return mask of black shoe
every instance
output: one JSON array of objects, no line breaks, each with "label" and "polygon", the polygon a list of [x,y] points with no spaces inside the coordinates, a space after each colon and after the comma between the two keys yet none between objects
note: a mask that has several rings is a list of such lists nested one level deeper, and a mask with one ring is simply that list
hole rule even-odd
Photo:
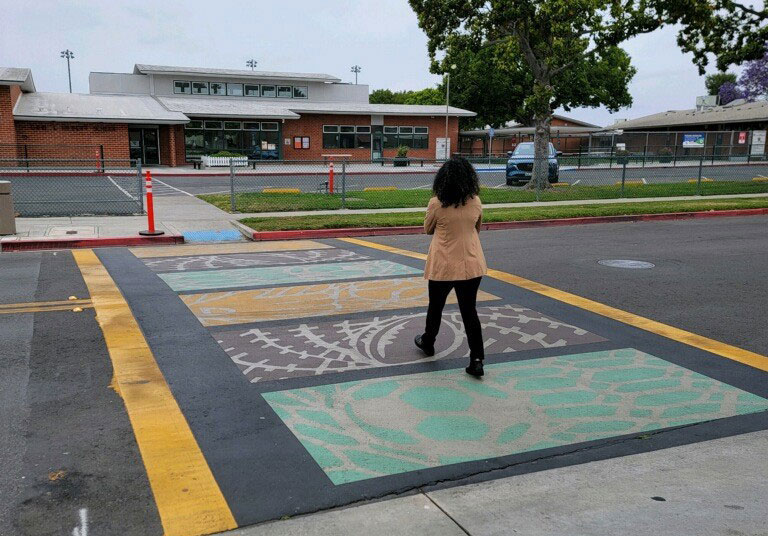
[{"label": "black shoe", "polygon": [[468,367],[465,368],[466,373],[475,377],[482,377],[484,374],[483,363],[483,359],[472,358]]},{"label": "black shoe", "polygon": [[428,345],[423,342],[421,335],[415,337],[414,342],[416,346],[424,352],[428,356],[434,356],[435,350],[433,345]]}]

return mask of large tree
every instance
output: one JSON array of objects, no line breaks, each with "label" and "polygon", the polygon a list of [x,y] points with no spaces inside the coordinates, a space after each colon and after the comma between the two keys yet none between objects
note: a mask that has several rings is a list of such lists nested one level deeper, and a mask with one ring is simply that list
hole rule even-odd
[{"label": "large tree", "polygon": [[388,89],[378,89],[371,92],[369,96],[369,102],[373,104],[408,104],[429,105],[444,104],[445,98],[442,88],[426,88],[422,90],[406,90],[394,92]]},{"label": "large tree", "polygon": [[546,156],[548,151],[550,124],[554,110],[559,107],[594,106],[604,105],[612,111],[632,103],[626,87],[634,74],[629,57],[619,45],[631,37],[653,31],[667,24],[681,24],[677,42],[683,50],[692,53],[702,75],[709,60],[708,53],[715,53],[718,68],[723,71],[731,64],[762,56],[764,43],[768,40],[767,11],[754,9],[730,0],[408,0],[429,40],[429,53],[432,60],[431,70],[436,73],[451,72],[457,86],[463,84],[466,74],[458,68],[460,57],[477,68],[487,56],[517,82],[524,91],[504,92],[503,85],[483,86],[484,98],[499,102],[514,99],[506,107],[515,112],[511,118],[522,122],[531,117],[535,130],[535,153],[537,157],[531,187],[548,187]]},{"label": "large tree", "polygon": [[727,83],[736,85],[737,79],[736,73],[724,72],[722,73],[716,73],[706,76],[705,81],[705,85],[708,95],[718,95],[721,87]]}]

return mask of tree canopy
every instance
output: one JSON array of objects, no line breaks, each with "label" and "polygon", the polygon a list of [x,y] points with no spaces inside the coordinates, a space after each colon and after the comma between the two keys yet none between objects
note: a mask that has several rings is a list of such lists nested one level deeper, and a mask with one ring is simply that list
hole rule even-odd
[{"label": "tree canopy", "polygon": [[[634,36],[653,31],[667,24],[679,24],[678,45],[691,54],[702,75],[709,61],[709,52],[717,56],[717,67],[724,71],[728,65],[761,56],[768,34],[765,22],[768,13],[726,0],[409,0],[427,37],[432,73],[452,72],[452,94],[455,80],[456,103],[477,111],[492,124],[498,124],[502,116],[524,122],[531,118],[535,127],[535,148],[537,159],[531,184],[547,185],[546,157],[549,138],[549,126],[554,109],[604,105],[611,111],[631,104],[628,85],[635,71],[620,44]],[[471,98],[472,102],[460,102],[465,98]]]},{"label": "tree canopy", "polygon": [[725,83],[736,84],[737,80],[736,74],[728,72],[723,73],[718,73],[707,75],[705,79],[705,85],[708,95],[718,95],[720,89]]},{"label": "tree canopy", "polygon": [[445,96],[443,90],[439,88],[426,88],[422,90],[407,90],[394,92],[388,89],[378,89],[371,92],[369,96],[369,102],[373,104],[405,104],[428,105],[436,105],[445,103]]}]

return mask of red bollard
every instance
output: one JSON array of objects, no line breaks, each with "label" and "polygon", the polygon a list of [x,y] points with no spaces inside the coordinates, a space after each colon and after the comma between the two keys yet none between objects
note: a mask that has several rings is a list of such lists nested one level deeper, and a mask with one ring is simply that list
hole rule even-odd
[{"label": "red bollard", "polygon": [[165,231],[155,230],[154,213],[152,187],[152,181],[151,172],[147,169],[145,182],[147,206],[148,226],[148,230],[139,231],[139,234],[145,236],[154,236],[163,235]]},{"label": "red bollard", "polygon": [[332,194],[334,193],[334,165],[332,160],[331,159],[329,166],[329,181],[328,185],[329,193]]}]

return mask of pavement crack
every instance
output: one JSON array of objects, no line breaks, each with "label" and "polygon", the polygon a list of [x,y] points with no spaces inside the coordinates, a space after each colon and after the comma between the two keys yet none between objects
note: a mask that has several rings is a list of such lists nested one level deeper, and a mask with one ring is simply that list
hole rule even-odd
[{"label": "pavement crack", "polygon": [[434,500],[426,493],[421,493],[445,515],[461,530],[468,536],[471,536],[470,532],[450,514],[444,509]]}]

